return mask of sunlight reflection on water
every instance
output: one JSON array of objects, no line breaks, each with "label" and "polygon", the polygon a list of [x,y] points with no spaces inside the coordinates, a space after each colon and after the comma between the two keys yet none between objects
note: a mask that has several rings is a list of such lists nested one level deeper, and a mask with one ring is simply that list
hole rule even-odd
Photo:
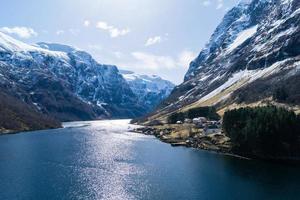
[{"label": "sunlight reflection on water", "polygon": [[[144,172],[144,168],[134,163],[134,159],[137,153],[132,148],[134,141],[147,139],[142,135],[130,132],[124,132],[124,130],[130,130],[136,126],[128,125],[129,120],[116,120],[114,121],[100,121],[84,123],[78,122],[67,124],[65,124],[65,127],[82,127],[88,124],[85,128],[87,133],[85,133],[93,136],[93,138],[86,139],[84,146],[78,154],[79,161],[84,167],[77,169],[78,177],[78,182],[86,187],[93,198],[100,199],[114,200],[117,199],[137,199],[127,191],[131,184],[134,187],[132,182],[130,176],[142,175]],[[75,134],[73,137],[78,141],[82,141],[83,134]],[[142,181],[138,184],[145,184],[146,181]],[[92,167],[90,163],[91,159],[93,162]],[[79,194],[72,194],[76,196]]]},{"label": "sunlight reflection on water", "polygon": [[170,200],[177,199],[250,199],[299,199],[300,177],[299,168],[292,166],[284,166],[256,161],[242,160],[210,152],[180,147],[174,148],[167,144],[161,142],[153,137],[129,132],[135,125],[128,125],[128,120],[116,120],[112,121],[100,121],[64,123],[65,128],[53,130],[39,131],[14,135],[7,135],[0,137],[0,199],[28,199],[32,200],[49,199],[87,199],[96,200],[101,199],[108,200],[147,199],[151,200],[156,199]]}]

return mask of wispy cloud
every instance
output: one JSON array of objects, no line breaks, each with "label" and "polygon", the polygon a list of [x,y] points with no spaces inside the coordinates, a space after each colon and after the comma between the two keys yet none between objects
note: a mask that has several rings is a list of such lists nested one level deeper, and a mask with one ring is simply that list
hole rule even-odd
[{"label": "wispy cloud", "polygon": [[189,50],[184,50],[172,56],[168,55],[163,55],[155,54],[144,51],[137,51],[129,53],[125,52],[115,51],[107,51],[107,49],[103,48],[93,45],[89,45],[89,49],[93,52],[96,58],[102,63],[112,63],[117,66],[121,69],[124,69],[137,72],[137,73],[153,75],[151,74],[158,74],[163,77],[176,83],[181,83],[182,79],[188,68],[190,63],[198,55],[194,52]]},{"label": "wispy cloud", "polygon": [[108,24],[108,23],[101,21],[99,21],[96,26],[96,28],[103,30],[108,32],[112,38],[117,38],[115,37],[123,36],[129,33],[130,31],[130,29],[128,28],[120,29]]},{"label": "wispy cloud", "polygon": [[77,36],[80,32],[80,30],[78,29],[72,29],[72,28],[68,30],[72,35]]},{"label": "wispy cloud", "polygon": [[218,10],[222,8],[223,8],[223,0],[217,0],[217,4],[216,9]]},{"label": "wispy cloud", "polygon": [[147,53],[143,52],[133,52],[132,55],[139,63],[137,64],[147,69],[156,70],[163,67],[164,68],[172,69],[176,67],[176,62],[172,57],[166,56],[160,56]]},{"label": "wispy cloud", "polygon": [[83,23],[83,24],[85,27],[89,27],[91,23],[90,22],[89,20],[85,20]]},{"label": "wispy cloud", "polygon": [[145,46],[151,46],[162,42],[162,37],[160,36],[154,36],[156,37],[152,37],[148,38],[145,44]]},{"label": "wispy cloud", "polygon": [[123,53],[119,51],[112,52],[114,53],[114,54],[117,58],[121,58],[123,55]]},{"label": "wispy cloud", "polygon": [[207,0],[203,1],[202,5],[203,3],[203,6],[208,6],[212,3],[210,2],[212,1]]},{"label": "wispy cloud", "polygon": [[17,35],[18,37],[28,39],[28,38],[37,36],[38,34],[35,30],[29,27],[21,27],[15,26],[17,27],[4,27],[0,28],[0,31],[4,32],[4,33]]},{"label": "wispy cloud", "polygon": [[65,34],[69,34],[68,33],[74,36],[79,36],[77,35],[81,32],[80,31],[79,29],[75,29],[71,28],[66,30],[60,29],[58,30],[54,33],[58,36],[61,36]]},{"label": "wispy cloud", "polygon": [[62,35],[66,32],[63,30],[57,30],[56,33],[56,35]]},{"label": "wispy cloud", "polygon": [[188,67],[190,62],[195,58],[197,54],[193,52],[188,50],[183,50],[185,51],[180,52],[177,57],[166,56],[156,55],[144,52],[133,52],[132,55],[137,62],[135,65],[141,67],[145,69],[156,71],[164,68],[169,70],[171,69],[186,68]]},{"label": "wispy cloud", "polygon": [[202,5],[206,7],[213,5],[218,10],[222,9],[224,6],[224,0],[202,0]]},{"label": "wispy cloud", "polygon": [[197,54],[194,52],[187,50],[185,50],[181,52],[178,57],[178,63],[181,67],[185,67],[189,66],[190,62],[194,59],[196,58]]}]

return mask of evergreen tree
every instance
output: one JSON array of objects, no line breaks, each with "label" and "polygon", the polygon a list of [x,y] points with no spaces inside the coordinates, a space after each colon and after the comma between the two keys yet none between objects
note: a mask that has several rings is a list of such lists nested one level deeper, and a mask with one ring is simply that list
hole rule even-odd
[{"label": "evergreen tree", "polygon": [[223,128],[227,136],[230,137],[233,143],[233,149],[235,152],[252,156],[265,157],[279,157],[300,156],[300,117],[295,114],[294,112],[272,106],[265,107],[249,108],[244,108],[232,110],[225,113],[223,121]]}]

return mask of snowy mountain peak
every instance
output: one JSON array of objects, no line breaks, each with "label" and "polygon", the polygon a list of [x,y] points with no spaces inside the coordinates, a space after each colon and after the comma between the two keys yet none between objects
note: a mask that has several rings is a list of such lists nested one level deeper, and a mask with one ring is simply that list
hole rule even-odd
[{"label": "snowy mountain peak", "polygon": [[40,42],[36,44],[38,47],[52,51],[56,51],[68,53],[71,53],[75,51],[80,51],[80,49],[67,45],[60,44],[54,43],[53,43]]},{"label": "snowy mountain peak", "polygon": [[129,85],[119,72],[116,66],[104,65],[99,63],[88,53],[67,45],[44,43],[40,43],[34,46],[24,43],[2,33],[0,33],[0,75],[0,86],[4,85],[11,90],[19,90],[13,93],[20,94],[20,100],[29,102],[40,111],[50,114],[63,120],[69,120],[92,119],[106,117],[135,117],[144,114],[146,109],[137,103],[138,99],[131,89]]},{"label": "snowy mountain peak", "polygon": [[175,85],[169,81],[162,78],[156,75],[149,75],[139,74],[129,71],[120,70],[120,72],[126,80],[130,83],[134,82],[144,86],[141,87],[145,87],[148,91],[159,93],[163,90],[166,90],[169,94]]},{"label": "snowy mountain peak", "polygon": [[272,94],[281,88],[285,88],[289,96],[287,103],[300,104],[299,94],[300,80],[300,51],[299,47],[300,43],[300,0],[253,0],[251,1],[243,1],[227,13],[212,35],[209,41],[205,46],[196,59],[191,62],[189,69],[185,76],[185,81],[174,89],[169,98],[165,101],[167,105],[162,112],[172,112],[183,107],[215,105],[223,108],[230,104],[246,103],[258,101],[264,98],[272,99]]},{"label": "snowy mountain peak", "polygon": [[140,103],[145,105],[148,109],[148,111],[150,111],[169,95],[175,86],[174,84],[169,81],[165,80],[160,77],[156,75],[149,75],[137,74],[133,72],[124,70],[120,70],[120,72],[127,81],[129,83],[130,87],[139,99]]},{"label": "snowy mountain peak", "polygon": [[5,51],[15,52],[16,51],[35,51],[39,49],[32,46],[17,40],[1,32],[0,33],[0,50]]},{"label": "snowy mountain peak", "polygon": [[61,52],[56,52],[44,49],[37,46],[27,44],[21,41],[17,40],[12,37],[0,32],[0,51],[14,53],[16,57],[23,58],[27,57],[29,59],[31,58],[32,60],[35,55],[36,54],[40,54],[58,57],[66,59],[68,59],[65,53]]},{"label": "snowy mountain peak", "polygon": [[196,59],[191,62],[189,69],[185,77],[186,81],[194,77],[202,71],[209,62],[226,53],[233,53],[240,46],[245,43],[255,35],[258,30],[265,30],[274,28],[293,16],[299,7],[299,1],[295,0],[254,0],[250,1],[243,1],[235,7],[230,10],[224,17],[222,21],[212,35],[209,41]]}]

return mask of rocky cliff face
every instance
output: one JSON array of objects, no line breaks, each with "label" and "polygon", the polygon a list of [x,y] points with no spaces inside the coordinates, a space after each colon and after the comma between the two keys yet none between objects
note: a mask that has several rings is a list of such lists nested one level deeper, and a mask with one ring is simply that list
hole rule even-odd
[{"label": "rocky cliff face", "polygon": [[163,101],[166,97],[167,98],[175,86],[174,84],[169,81],[165,80],[160,77],[156,75],[148,76],[150,75],[145,75],[137,74],[133,72],[129,71],[121,70],[122,75],[129,84],[129,85],[133,92],[138,98],[138,104],[145,108],[147,113],[153,111],[159,103]]},{"label": "rocky cliff face", "polygon": [[168,99],[162,104],[157,112],[163,115],[179,109],[184,109],[191,107],[209,105],[215,105],[221,108],[234,104],[251,103],[270,98],[274,100],[273,95],[277,90],[281,89],[285,90],[287,96],[284,100],[285,104],[300,105],[300,89],[299,91],[300,74],[300,1],[296,0],[254,0],[247,3],[241,3],[228,12],[219,26],[218,26],[207,44],[196,59],[191,62],[189,69],[185,77],[184,83],[176,87]]},{"label": "rocky cliff face", "polygon": [[138,104],[138,98],[132,91],[128,83],[123,77],[116,66],[100,64],[93,59],[91,55],[86,52],[65,45],[55,44],[39,43],[38,45],[43,48],[49,50],[56,52],[63,52],[67,54],[70,63],[73,69],[68,75],[69,82],[72,87],[72,91],[81,99],[88,104],[93,105],[103,110],[105,117],[124,118],[139,116],[145,114],[145,108]]},{"label": "rocky cliff face", "polygon": [[138,100],[126,81],[115,66],[103,65],[98,63],[86,52],[67,46],[62,45],[41,43],[34,46],[18,41],[0,32],[0,86],[6,89],[6,93],[33,108],[35,111],[57,119],[61,121],[80,120],[87,120],[101,118],[120,118],[140,116],[146,111],[142,106],[138,105]]}]

